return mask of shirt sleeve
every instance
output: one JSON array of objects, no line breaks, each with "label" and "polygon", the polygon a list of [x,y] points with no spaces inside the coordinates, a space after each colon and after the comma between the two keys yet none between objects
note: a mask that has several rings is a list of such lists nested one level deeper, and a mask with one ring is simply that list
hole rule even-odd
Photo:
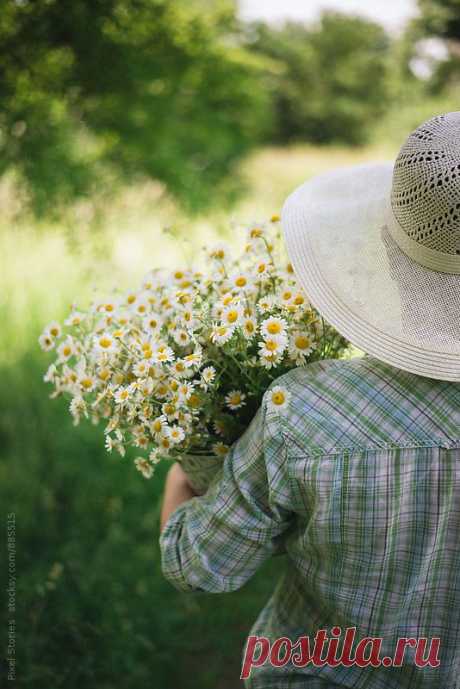
[{"label": "shirt sleeve", "polygon": [[284,535],[291,523],[294,515],[289,509],[289,480],[287,472],[287,455],[277,411],[268,410],[265,399],[245,433],[232,446],[223,463],[223,467],[204,495],[195,497],[179,506],[170,516],[160,535],[161,565],[164,576],[178,589],[184,591],[227,592],[240,588],[270,555],[284,552]]}]

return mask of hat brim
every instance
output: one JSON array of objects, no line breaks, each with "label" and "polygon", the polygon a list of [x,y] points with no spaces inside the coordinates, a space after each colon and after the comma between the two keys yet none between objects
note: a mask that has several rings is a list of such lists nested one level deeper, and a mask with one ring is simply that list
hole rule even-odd
[{"label": "hat brim", "polygon": [[388,230],[393,162],[342,168],[322,175],[303,184],[288,197],[282,209],[282,227],[289,257],[299,281],[311,302],[330,324],[358,348],[387,363],[419,375],[449,381],[460,381],[460,275],[442,274],[423,267],[408,257],[399,247]]}]

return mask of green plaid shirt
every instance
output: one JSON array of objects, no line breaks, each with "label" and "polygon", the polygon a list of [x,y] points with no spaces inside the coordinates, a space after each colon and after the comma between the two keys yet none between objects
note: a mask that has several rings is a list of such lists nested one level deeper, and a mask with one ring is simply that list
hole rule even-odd
[{"label": "green plaid shirt", "polygon": [[246,687],[329,689],[339,686],[361,689],[460,689],[460,384],[419,377],[367,357],[350,360],[316,362],[288,373],[276,381],[292,393],[287,411],[272,411],[264,400],[248,431],[232,446],[221,471],[204,496],[194,498],[175,509],[160,536],[163,573],[176,588],[185,591],[226,592],[240,588],[270,555],[287,553],[285,573],[250,632],[273,640],[285,635],[294,641],[306,634],[312,640],[319,629],[356,627],[356,641],[365,636],[383,637],[380,657],[393,655],[398,637],[441,637],[439,668],[416,668],[408,648],[402,668],[314,667],[296,668],[291,664],[276,669],[267,664],[253,670]]}]

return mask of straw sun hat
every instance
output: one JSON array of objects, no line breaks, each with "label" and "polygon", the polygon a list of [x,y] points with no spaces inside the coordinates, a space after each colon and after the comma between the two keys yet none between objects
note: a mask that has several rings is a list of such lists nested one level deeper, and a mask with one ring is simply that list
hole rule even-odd
[{"label": "straw sun hat", "polygon": [[357,347],[380,360],[422,376],[451,381],[460,381],[460,112],[450,112],[427,121],[410,134],[394,163],[376,163],[335,170],[304,183],[289,196],[282,210],[282,225],[288,253],[298,279],[314,305],[331,324]]}]

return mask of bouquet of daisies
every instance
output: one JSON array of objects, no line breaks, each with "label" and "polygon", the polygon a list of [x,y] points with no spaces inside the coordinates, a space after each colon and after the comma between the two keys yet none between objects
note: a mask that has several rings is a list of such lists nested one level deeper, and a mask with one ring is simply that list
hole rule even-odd
[{"label": "bouquet of daisies", "polygon": [[[134,464],[146,478],[150,477],[161,458],[180,459],[190,456],[224,458],[231,444],[245,431],[255,413],[268,386],[282,373],[317,359],[339,357],[348,344],[334,329],[322,320],[296,282],[291,265],[284,258],[278,216],[269,221],[249,227],[241,251],[235,257],[224,243],[205,250],[206,272],[189,269],[171,271],[155,270],[146,275],[138,289],[96,300],[85,311],[73,307],[63,326],[55,321],[47,326],[40,338],[40,347],[57,355],[43,378],[55,388],[51,396],[67,395],[70,400],[70,412],[76,425],[82,417],[105,424],[105,448],[124,456],[128,447],[137,448]],[[270,403],[280,409],[287,404],[288,392],[276,384],[271,390]]]}]

